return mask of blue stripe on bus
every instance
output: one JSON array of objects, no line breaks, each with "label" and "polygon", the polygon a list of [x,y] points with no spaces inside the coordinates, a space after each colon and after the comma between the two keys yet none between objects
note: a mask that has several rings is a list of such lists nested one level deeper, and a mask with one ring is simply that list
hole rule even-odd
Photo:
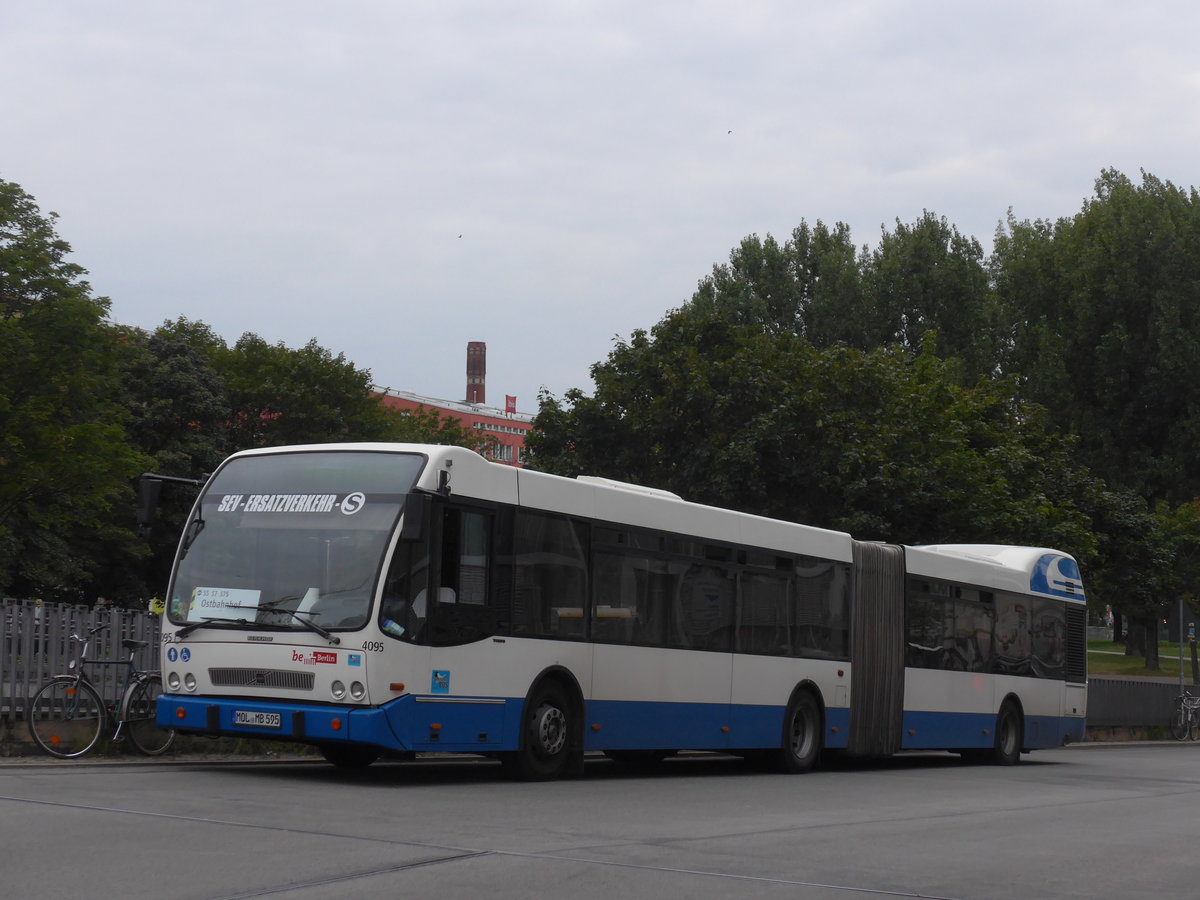
[{"label": "blue stripe on bus", "polygon": [[[992,714],[952,713],[921,711],[905,711],[903,718],[901,748],[906,749],[987,749],[994,745],[996,716]],[[1078,717],[1026,716],[1024,720],[1024,733],[1023,746],[1028,749],[1042,749],[1061,746],[1068,742],[1082,741],[1085,733],[1085,720]]]},{"label": "blue stripe on bus", "polygon": [[[158,724],[179,729],[310,742],[356,742],[402,751],[496,752],[518,748],[522,698],[442,698],[405,696],[376,709],[165,695],[158,702]],[[586,705],[584,736],[586,750],[621,749],[694,749],[719,750],[780,746],[784,707],[688,703],[590,701]],[[909,711],[903,715],[902,749],[988,748],[994,743],[995,715]],[[1025,720],[1025,747],[1031,749],[1054,747],[1084,738],[1084,719],[1029,715]],[[846,748],[849,729],[849,709],[827,708],[823,744],[830,749]],[[235,724],[234,711],[280,713],[279,728]]]},{"label": "blue stripe on bus", "polygon": [[[379,708],[348,708],[278,702],[164,695],[158,705],[159,721],[164,727],[294,740],[333,742],[348,741],[368,743],[394,750],[489,752],[517,749],[523,699],[402,697]],[[718,750],[779,745],[782,731],[783,707],[685,703],[590,701],[585,709],[585,749],[685,748]],[[849,714],[845,708],[827,709],[825,747],[845,747]],[[234,711],[280,713],[279,728],[234,724]]]}]

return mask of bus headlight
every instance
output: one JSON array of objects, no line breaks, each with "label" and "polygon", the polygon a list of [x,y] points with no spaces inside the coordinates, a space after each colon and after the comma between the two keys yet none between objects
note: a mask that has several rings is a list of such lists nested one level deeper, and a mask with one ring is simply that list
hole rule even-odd
[{"label": "bus headlight", "polygon": [[188,672],[184,677],[184,686],[188,692],[195,692],[197,683],[195,676]]},{"label": "bus headlight", "polygon": [[331,693],[334,698],[340,700],[346,695],[346,687],[341,681],[335,680],[331,686]]},{"label": "bus headlight", "polygon": [[366,687],[360,682],[356,681],[351,683],[350,690],[351,697],[355,700],[362,700],[366,693]]},{"label": "bus headlight", "polygon": [[173,692],[177,691],[181,685],[181,679],[177,672],[170,672],[167,677],[167,687]]}]

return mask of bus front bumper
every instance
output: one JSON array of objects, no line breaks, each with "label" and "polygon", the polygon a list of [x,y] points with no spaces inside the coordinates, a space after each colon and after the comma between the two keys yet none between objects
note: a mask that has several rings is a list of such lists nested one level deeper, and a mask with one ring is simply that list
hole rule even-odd
[{"label": "bus front bumper", "polygon": [[159,726],[183,732],[309,743],[343,743],[370,744],[390,749],[405,750],[390,726],[386,712],[380,708],[363,708],[241,699],[218,698],[163,694],[158,698],[156,718]]},{"label": "bus front bumper", "polygon": [[521,702],[496,698],[450,698],[405,695],[377,708],[295,703],[275,700],[237,699],[165,694],[158,698],[156,718],[160,727],[188,733],[276,740],[315,744],[340,743],[367,744],[393,751],[443,751],[489,753],[516,748]]}]

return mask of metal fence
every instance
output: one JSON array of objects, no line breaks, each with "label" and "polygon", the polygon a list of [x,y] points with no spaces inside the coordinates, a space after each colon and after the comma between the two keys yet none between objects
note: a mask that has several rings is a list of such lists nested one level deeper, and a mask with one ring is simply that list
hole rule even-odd
[{"label": "metal fence", "polygon": [[[1129,728],[1167,727],[1174,709],[1175,700],[1179,693],[1178,681],[1156,680],[1138,680],[1094,677],[1088,681],[1088,727]],[[1190,693],[1200,694],[1200,688],[1188,686]]]},{"label": "metal fence", "polygon": [[[140,651],[136,659],[140,667],[156,669],[161,627],[160,617],[143,611],[120,609],[92,609],[87,607],[5,599],[0,601],[0,622],[4,626],[0,638],[0,718],[11,719],[24,712],[28,697],[51,676],[67,671],[68,665],[79,653],[79,645],[70,638],[72,634],[86,635],[87,631],[102,624],[109,626],[93,637],[87,657],[92,660],[124,661],[129,655],[120,643],[127,638],[151,642],[150,646]],[[91,665],[87,673],[107,702],[116,703],[124,683],[124,667],[117,665]]]}]

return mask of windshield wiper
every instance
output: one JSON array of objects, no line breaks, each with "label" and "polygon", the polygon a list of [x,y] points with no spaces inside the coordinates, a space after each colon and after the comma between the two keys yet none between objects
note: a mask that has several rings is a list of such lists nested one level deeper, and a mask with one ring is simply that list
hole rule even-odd
[{"label": "windshield wiper", "polygon": [[[264,610],[270,612],[287,614],[310,630],[324,637],[330,644],[337,645],[341,643],[340,638],[309,619],[304,618],[304,614],[294,610],[278,608],[276,604],[295,598],[285,597],[256,606],[242,605],[234,605],[229,608],[237,608],[257,610]],[[307,613],[308,616],[314,613]]]},{"label": "windshield wiper", "polygon": [[180,555],[181,560],[186,557],[188,551],[205,527],[205,521],[198,509],[197,515],[194,519],[190,521],[185,532],[181,548]]},{"label": "windshield wiper", "polygon": [[192,623],[185,626],[175,633],[177,638],[183,638],[200,628],[206,627],[215,624],[245,625],[254,624],[249,622],[243,618],[239,619],[227,618],[210,618],[202,621]]},{"label": "windshield wiper", "polygon": [[277,613],[290,611],[276,608],[281,604],[302,599],[300,595],[285,595],[272,600],[262,602],[257,605],[236,605],[232,608],[237,608]]}]

